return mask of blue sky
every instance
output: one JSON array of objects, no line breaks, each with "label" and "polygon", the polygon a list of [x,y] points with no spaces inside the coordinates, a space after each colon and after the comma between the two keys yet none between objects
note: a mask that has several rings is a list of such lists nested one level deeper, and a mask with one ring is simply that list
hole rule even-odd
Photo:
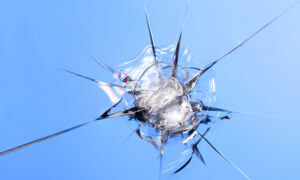
[{"label": "blue sky", "polygon": [[[144,13],[144,4],[146,4],[156,45],[169,45],[177,42],[186,2],[182,0],[161,0],[99,1],[93,0],[81,1],[69,0],[53,1],[47,0],[7,1],[1,0],[0,5],[0,77],[1,84],[0,97],[0,151],[95,118],[111,105],[105,94],[94,84],[62,72],[61,67],[105,81],[110,79],[108,73],[101,69],[87,56],[87,51],[111,66],[115,66],[138,55],[150,43]],[[298,113],[300,98],[299,70],[300,62],[300,6],[291,11],[214,67],[217,91],[215,105],[227,109],[265,114],[269,116],[242,114],[234,114],[231,120],[217,124],[208,137],[213,143],[255,180],[299,179],[300,156],[299,123]],[[158,153],[151,145],[135,136],[123,143],[131,131],[125,118],[115,118],[100,122],[0,158],[0,179],[10,180],[61,179],[157,179],[159,162],[157,157]],[[188,12],[183,34],[182,44],[190,49],[192,55],[208,63],[222,55],[274,17],[289,7],[296,0],[253,0],[243,1],[229,0],[220,2],[216,0],[206,1],[191,0],[190,10]],[[241,175],[204,143],[199,146],[207,162],[206,168],[196,157],[185,170],[173,179],[244,179]]]}]

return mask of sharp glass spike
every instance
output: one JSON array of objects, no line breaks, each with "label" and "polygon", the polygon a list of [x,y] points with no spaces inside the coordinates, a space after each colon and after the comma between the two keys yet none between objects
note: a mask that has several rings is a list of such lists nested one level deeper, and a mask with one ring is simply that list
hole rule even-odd
[{"label": "sharp glass spike", "polygon": [[216,152],[225,160],[230,164],[237,170],[246,178],[249,180],[251,180],[251,178],[243,171],[235,164],[220,151],[209,141],[204,136],[198,132],[198,133],[207,143],[211,148],[212,146],[212,149]]},{"label": "sharp glass spike", "polygon": [[173,64],[171,76],[174,77],[176,77],[177,69],[178,65],[179,53],[181,40],[182,34],[182,33],[181,31],[178,42],[177,43],[177,44],[173,58]]},{"label": "sharp glass spike", "polygon": [[150,38],[152,50],[154,59],[156,64],[157,64],[157,60],[155,46],[153,37],[151,29],[150,22],[148,16],[147,10],[145,6],[145,15],[147,23],[148,30]]},{"label": "sharp glass spike", "polygon": [[268,22],[247,38],[239,44],[225,54],[214,61],[208,66],[207,70],[209,69],[218,62],[226,57],[230,54],[234,52],[234,51],[238,49],[254,37],[267,27],[272,24],[281,17],[294,8],[300,3],[300,1],[291,6],[280,14]]},{"label": "sharp glass spike", "polygon": [[[4,156],[5,155],[22,149],[37,143],[47,140],[52,138],[66,133],[74,130],[87,125],[92,123],[96,121],[98,119],[94,120],[77,125],[70,128],[68,128],[58,132],[52,134],[35,140],[29,142],[7,150],[2,152],[0,152],[0,156]],[[103,113],[103,114],[107,114],[111,109],[119,104],[119,102],[113,105],[113,106]]]}]

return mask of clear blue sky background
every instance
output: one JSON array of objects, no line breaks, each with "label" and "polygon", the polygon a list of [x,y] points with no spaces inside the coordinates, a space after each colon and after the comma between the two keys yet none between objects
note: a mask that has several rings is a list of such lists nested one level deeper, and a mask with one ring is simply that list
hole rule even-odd
[{"label": "clear blue sky background", "polygon": [[[144,4],[146,4],[150,18],[154,37],[157,45],[168,45],[176,43],[186,3],[184,0],[133,0],[129,1],[65,0],[56,1],[44,0],[10,1],[0,0],[0,151],[95,118],[111,105],[108,98],[95,84],[67,74],[58,69],[64,68],[106,81],[109,75],[86,56],[85,52],[89,52],[111,66],[115,66],[127,60],[133,59],[149,42],[144,12]],[[231,121],[220,123],[208,136],[211,141],[255,180],[280,180],[284,179],[295,180],[299,179],[300,155],[299,107],[300,97],[299,71],[300,63],[300,5],[254,38],[247,44],[214,67],[217,91],[216,106],[234,110],[270,114],[278,117],[270,117],[240,114],[234,114]],[[158,152],[148,143],[133,135],[125,144],[124,141],[131,131],[125,118],[116,118],[100,122],[0,158],[0,180],[19,180],[112,179],[136,179],[153,180],[158,178]],[[184,31],[182,43],[189,48],[194,56],[208,62],[222,55],[271,19],[293,4],[296,0],[251,0],[243,1],[231,0],[221,1],[217,0],[205,1],[192,0]],[[173,179],[188,179],[192,178],[210,180],[224,179],[237,180],[244,178],[204,143],[200,146],[207,163],[206,168],[195,158],[186,170]]]}]

